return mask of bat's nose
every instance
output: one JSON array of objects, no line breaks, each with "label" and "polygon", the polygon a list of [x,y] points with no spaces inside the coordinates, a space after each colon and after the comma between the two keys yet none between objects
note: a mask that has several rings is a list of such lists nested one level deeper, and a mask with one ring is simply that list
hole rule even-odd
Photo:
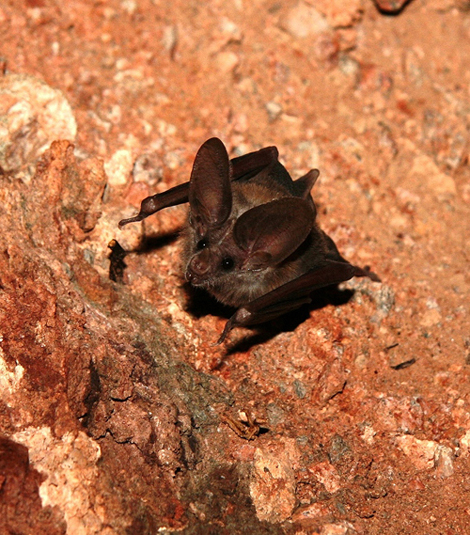
[{"label": "bat's nose", "polygon": [[207,254],[206,255],[204,250],[203,252],[193,257],[188,264],[185,274],[185,279],[189,282],[193,284],[199,284],[204,281],[208,274],[210,270],[210,258],[206,258]]}]

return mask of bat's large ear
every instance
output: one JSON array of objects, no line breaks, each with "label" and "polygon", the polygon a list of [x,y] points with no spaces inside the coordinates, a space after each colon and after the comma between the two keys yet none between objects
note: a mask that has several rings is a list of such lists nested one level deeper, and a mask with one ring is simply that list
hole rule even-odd
[{"label": "bat's large ear", "polygon": [[228,218],[232,209],[231,174],[231,168],[228,155],[225,146],[219,138],[210,138],[200,148],[195,159],[190,179],[189,191],[190,215],[191,224],[199,235],[203,236],[209,229],[220,227]]},{"label": "bat's large ear", "polygon": [[304,242],[314,225],[315,215],[309,202],[302,199],[290,197],[269,202],[251,209],[241,215],[236,222],[234,229],[234,236],[236,244],[242,249],[246,256],[243,267],[248,270],[260,270],[280,263],[289,256]]}]

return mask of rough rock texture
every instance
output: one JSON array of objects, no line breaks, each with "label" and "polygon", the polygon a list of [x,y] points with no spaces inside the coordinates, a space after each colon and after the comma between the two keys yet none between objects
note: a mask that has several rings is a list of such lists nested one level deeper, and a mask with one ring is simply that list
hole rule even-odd
[{"label": "rough rock texture", "polygon": [[60,91],[52,88],[38,78],[23,74],[7,73],[0,78],[0,166],[5,171],[15,171],[17,176],[25,165],[33,166],[39,155],[47,149],[51,142],[57,139],[67,139],[73,141],[76,135],[77,126],[73,112],[68,102]]},{"label": "rough rock texture", "polygon": [[[395,2],[345,1],[161,2],[157,0],[53,3],[48,0],[24,0],[0,5],[0,413],[0,534],[139,535],[177,532],[191,534],[457,534],[470,532],[470,365],[468,243],[470,232],[469,103],[470,13],[461,0]],[[187,180],[196,149],[213,135],[223,138],[233,156],[274,144],[294,178],[317,166],[322,173],[314,191],[321,226],[333,237],[344,255],[358,265],[371,265],[384,282],[357,280],[318,294],[313,305],[258,329],[236,329],[224,346],[213,346],[230,312],[183,284],[177,235],[186,217],[181,205],[119,232],[116,222],[134,213],[142,198]]]}]

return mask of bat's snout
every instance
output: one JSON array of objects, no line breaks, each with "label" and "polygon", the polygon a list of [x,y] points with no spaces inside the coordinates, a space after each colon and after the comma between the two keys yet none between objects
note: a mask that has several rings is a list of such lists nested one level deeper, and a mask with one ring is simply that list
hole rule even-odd
[{"label": "bat's snout", "polygon": [[186,269],[185,276],[186,281],[194,285],[199,285],[205,282],[210,274],[210,269],[211,267],[209,255],[204,251],[192,257],[188,264]]}]

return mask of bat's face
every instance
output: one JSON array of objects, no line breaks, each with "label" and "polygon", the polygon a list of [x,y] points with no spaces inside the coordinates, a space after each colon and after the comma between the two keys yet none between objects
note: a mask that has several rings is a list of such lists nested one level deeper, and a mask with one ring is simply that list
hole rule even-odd
[{"label": "bat's face", "polygon": [[207,237],[200,239],[194,236],[188,239],[187,244],[190,249],[185,272],[185,279],[194,286],[203,288],[216,297],[219,301],[232,306],[239,306],[265,293],[269,277],[270,267],[258,268],[246,264],[246,255],[234,241],[232,227],[234,222],[228,222],[226,232],[213,232]]}]

